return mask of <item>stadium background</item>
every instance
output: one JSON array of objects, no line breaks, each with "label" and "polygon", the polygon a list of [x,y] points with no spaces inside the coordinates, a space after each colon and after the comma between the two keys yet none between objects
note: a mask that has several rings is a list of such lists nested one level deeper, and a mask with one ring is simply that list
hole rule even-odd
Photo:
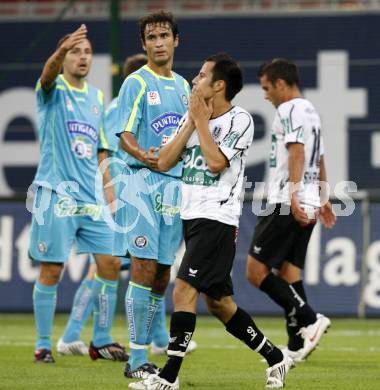
[{"label": "stadium background", "polygon": [[[251,112],[255,120],[256,132],[247,170],[248,181],[254,183],[247,191],[253,190],[256,182],[264,182],[266,177],[266,162],[270,146],[270,127],[274,112],[269,103],[265,101],[255,76],[259,63],[274,57],[285,57],[296,61],[300,67],[302,86],[306,96],[314,102],[322,116],[330,183],[356,199],[354,211],[337,200],[336,204],[343,215],[332,232],[317,227],[309,249],[305,279],[311,302],[319,311],[331,315],[380,316],[380,229],[377,223],[380,216],[380,205],[377,193],[380,183],[380,87],[378,80],[380,68],[380,3],[376,1],[189,1],[152,1],[120,1],[120,59],[140,51],[137,20],[141,14],[165,5],[177,15],[180,29],[180,46],[176,53],[174,68],[189,80],[193,78],[204,58],[219,51],[226,51],[240,61],[245,71],[245,88],[235,101]],[[38,150],[34,93],[34,86],[43,65],[61,36],[73,30],[82,22],[86,23],[95,51],[94,65],[89,78],[93,83],[104,89],[108,102],[112,94],[111,57],[110,38],[112,27],[109,17],[110,1],[74,1],[6,2],[0,1],[0,198],[0,311],[32,311],[31,293],[36,270],[27,255],[30,215],[25,206],[25,193],[33,178],[38,160]],[[261,314],[279,314],[277,307],[245,281],[245,258],[256,217],[252,210],[258,207],[248,193],[242,214],[237,256],[233,272],[237,302],[250,311]],[[58,310],[65,311],[70,308],[75,288],[85,273],[85,259],[73,256],[59,290]],[[351,193],[355,186],[341,186],[340,181],[351,181],[357,184],[358,193]]]}]

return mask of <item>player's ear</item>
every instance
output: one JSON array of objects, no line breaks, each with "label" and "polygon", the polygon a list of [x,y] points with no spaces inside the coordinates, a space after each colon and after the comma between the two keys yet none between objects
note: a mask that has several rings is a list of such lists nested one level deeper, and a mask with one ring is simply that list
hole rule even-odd
[{"label": "player's ear", "polygon": [[174,39],[174,46],[175,48],[178,47],[179,43],[179,36],[177,33],[177,35]]},{"label": "player's ear", "polygon": [[145,44],[143,40],[141,40],[142,47],[145,52],[146,52],[146,48]]},{"label": "player's ear", "polygon": [[218,80],[214,82],[214,89],[216,92],[220,92],[225,89],[225,81],[223,80]]}]

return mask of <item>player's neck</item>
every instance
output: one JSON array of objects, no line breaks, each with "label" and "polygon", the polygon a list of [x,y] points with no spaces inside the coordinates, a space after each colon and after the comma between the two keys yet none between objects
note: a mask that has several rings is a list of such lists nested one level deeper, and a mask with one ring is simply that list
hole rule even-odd
[{"label": "player's neck", "polygon": [[232,106],[231,102],[223,99],[224,100],[214,100],[213,103],[213,111],[211,117],[211,119],[221,116],[230,110]]},{"label": "player's neck", "polygon": [[286,91],[284,94],[282,103],[289,101],[293,99],[299,98],[303,98],[303,96],[301,92],[298,87],[294,87],[286,90]]},{"label": "player's neck", "polygon": [[170,78],[172,77],[172,66],[173,62],[171,61],[161,66],[157,65],[152,62],[148,61],[147,66],[155,73],[159,76]]},{"label": "player's neck", "polygon": [[80,77],[82,78],[75,77],[72,75],[64,72],[63,75],[66,81],[73,87],[79,89],[83,89],[85,85],[85,78]]}]

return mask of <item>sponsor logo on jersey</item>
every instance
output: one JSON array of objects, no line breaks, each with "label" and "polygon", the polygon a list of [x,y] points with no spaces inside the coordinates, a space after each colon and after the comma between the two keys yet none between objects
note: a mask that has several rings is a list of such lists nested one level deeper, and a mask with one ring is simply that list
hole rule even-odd
[{"label": "sponsor logo on jersey", "polygon": [[223,139],[222,144],[224,146],[229,147],[233,147],[240,135],[240,133],[238,132],[232,131]]},{"label": "sponsor logo on jersey", "polygon": [[179,122],[182,117],[182,115],[178,113],[174,112],[167,112],[152,120],[150,124],[151,128],[156,135],[158,135],[162,134],[165,130],[170,129],[175,129],[178,125]]},{"label": "sponsor logo on jersey", "polygon": [[73,151],[77,158],[82,159],[86,158],[91,160],[92,156],[92,151],[93,149],[92,144],[88,143],[85,142],[85,138],[81,136],[79,136],[74,138],[71,144],[71,150]]},{"label": "sponsor logo on jersey", "polygon": [[207,186],[217,185],[220,177],[220,173],[213,173],[209,170],[205,159],[202,153],[199,144],[191,148],[186,149],[186,153],[184,161],[183,172],[182,179],[184,183],[192,185],[196,185]]},{"label": "sponsor logo on jersey", "polygon": [[147,97],[148,105],[157,105],[161,104],[161,100],[158,91],[148,91],[147,93]]},{"label": "sponsor logo on jersey", "polygon": [[94,105],[92,111],[93,109],[93,113],[96,115],[99,115],[100,111],[97,105]]},{"label": "sponsor logo on jersey", "polygon": [[76,121],[66,121],[66,124],[68,129],[71,134],[78,134],[83,135],[89,137],[95,144],[98,140],[98,134],[95,128],[89,124],[84,122]]},{"label": "sponsor logo on jersey", "polygon": [[139,248],[143,248],[147,246],[148,242],[148,239],[144,236],[137,236],[134,241],[135,245]]}]

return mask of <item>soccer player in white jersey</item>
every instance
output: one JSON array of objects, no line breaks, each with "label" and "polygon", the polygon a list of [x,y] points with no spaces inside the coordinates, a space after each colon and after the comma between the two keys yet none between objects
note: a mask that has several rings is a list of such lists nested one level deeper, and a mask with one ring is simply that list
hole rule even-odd
[{"label": "soccer player in white jersey", "polygon": [[[288,340],[287,352],[296,362],[305,359],[315,348],[324,333],[330,325],[330,319],[315,312],[307,302],[302,280],[301,272],[304,266],[308,243],[314,226],[318,218],[326,228],[331,228],[335,223],[336,217],[325,193],[320,192],[320,183],[323,192],[327,181],[320,118],[313,105],[303,97],[299,88],[299,77],[296,65],[282,59],[277,59],[260,67],[258,76],[266,98],[277,108],[272,128],[272,146],[270,156],[270,172],[268,196],[268,202],[273,211],[270,215],[259,216],[247,259],[247,277],[250,282],[267,294],[284,309],[289,339]],[[272,272],[272,268],[280,270],[278,275]]]},{"label": "soccer player in white jersey", "polygon": [[182,177],[182,193],[181,216],[183,220],[186,249],[177,277],[173,295],[174,309],[171,320],[167,363],[158,374],[153,374],[143,381],[130,384],[131,389],[179,389],[178,374],[188,345],[195,329],[197,301],[200,293],[204,294],[209,311],[223,323],[227,331],[263,356],[268,361],[267,378],[267,387],[274,388],[283,387],[285,376],[292,361],[268,340],[257,327],[249,314],[237,306],[232,298],[233,288],[230,274],[234,260],[237,230],[241,209],[241,200],[243,179],[246,157],[253,138],[254,127],[251,115],[240,107],[232,105],[231,101],[242,88],[242,73],[237,63],[226,54],[218,54],[207,58],[193,82],[193,89],[188,112],[180,123],[177,134],[169,144],[161,149],[158,165],[160,170],[168,170],[182,157],[184,161]]}]

